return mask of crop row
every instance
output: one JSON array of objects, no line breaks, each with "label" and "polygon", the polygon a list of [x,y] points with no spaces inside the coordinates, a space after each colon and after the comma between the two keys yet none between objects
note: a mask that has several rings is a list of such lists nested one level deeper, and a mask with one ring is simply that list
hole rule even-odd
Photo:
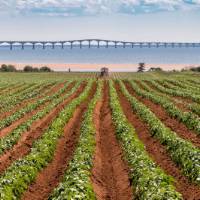
[{"label": "crop row", "polygon": [[[39,98],[36,102],[28,104],[27,106],[17,111],[11,115],[6,118],[1,120],[0,123],[0,130],[5,127],[10,125],[13,122],[19,119],[25,115],[25,114],[35,110],[36,109],[41,105],[50,100],[53,98],[54,98],[55,95],[51,96],[45,96],[44,98],[40,99]],[[61,89],[58,93],[57,97],[65,91]],[[65,90],[68,85],[69,84],[67,84],[65,88]]]},{"label": "crop row", "polygon": [[98,80],[97,90],[95,95],[89,104],[88,109],[84,115],[84,119],[81,126],[79,143],[73,158],[70,162],[67,170],[65,173],[63,181],[62,181],[49,198],[49,200],[55,200],[68,198],[69,199],[78,199],[91,200],[96,199],[92,186],[90,178],[91,176],[91,172],[93,156],[95,148],[95,139],[94,137],[96,132],[95,127],[93,120],[93,113],[96,105],[98,101],[100,101],[102,94],[101,95],[102,89],[102,82]]},{"label": "crop row", "polygon": [[23,94],[19,94],[18,96],[7,99],[5,99],[2,103],[0,107],[2,113],[3,112],[4,112],[8,110],[24,100],[29,99],[38,95],[39,95],[42,90],[48,87],[49,87],[50,83],[46,83],[48,84],[42,84],[44,85],[40,84],[38,87],[38,85],[34,87],[28,88],[28,90],[24,91]]},{"label": "crop row", "polygon": [[33,116],[29,119],[20,125],[10,133],[6,136],[0,139],[0,155],[6,150],[7,150],[13,147],[13,146],[18,140],[24,132],[29,130],[30,129],[32,124],[37,120],[41,119],[42,118],[47,114],[54,108],[59,104],[62,103],[62,102],[76,91],[80,84],[80,82],[77,82],[71,91],[67,92],[65,95],[60,97],[60,94],[64,92],[67,86],[63,88],[57,93],[50,97],[53,101],[47,106]]},{"label": "crop row", "polygon": [[[197,89],[191,88],[188,87],[188,85],[186,89],[183,85],[185,84],[183,82],[182,87],[175,85],[175,83],[172,83],[172,81],[168,82],[170,81],[162,80],[157,80],[156,82],[162,86],[166,87],[165,88],[179,92],[186,93],[188,95],[193,95],[198,97],[199,96],[200,98],[200,93]],[[175,82],[177,83],[177,81],[173,81]]]},{"label": "crop row", "polygon": [[189,83],[182,80],[180,82],[179,80],[165,79],[165,81],[171,83],[177,87],[174,89],[180,89],[178,88],[186,89],[193,92],[200,94],[200,88],[197,86],[192,85]]},{"label": "crop row", "polygon": [[26,84],[21,87],[23,88],[19,88],[17,93],[12,94],[11,92],[11,94],[8,92],[3,95],[0,96],[0,101],[1,103],[5,101],[3,100],[7,100],[7,101],[11,99],[11,98],[15,98],[19,97],[24,94],[35,89],[36,88],[43,85],[39,84]]},{"label": "crop row", "polygon": [[[110,104],[112,111],[112,117],[114,121],[117,136],[120,140],[122,144],[123,149],[125,153],[126,158],[131,169],[130,175],[132,180],[133,185],[135,189],[135,194],[137,199],[145,200],[148,199],[182,199],[180,193],[176,192],[173,183],[173,179],[167,175],[159,168],[155,164],[148,155],[142,142],[138,138],[134,129],[128,121],[121,108],[117,93],[112,81],[110,81]],[[121,82],[120,82],[123,93],[127,93],[126,89],[123,86]]]},{"label": "crop row", "polygon": [[170,89],[160,85],[154,81],[150,81],[151,84],[160,91],[171,95],[174,96],[178,96],[191,99],[196,102],[199,103],[200,103],[200,95],[195,94],[191,92],[189,93],[190,92],[186,92],[178,90]]},{"label": "crop row", "polygon": [[[184,123],[189,129],[195,130],[195,131],[199,136],[200,134],[200,122],[199,117],[195,115],[191,112],[184,112],[175,106],[175,104],[166,97],[158,95],[157,93],[152,91],[150,92],[140,89],[135,82],[131,81],[130,82],[131,86],[138,95],[146,98],[149,99],[155,103],[161,105],[167,112],[170,116],[170,117],[178,119],[179,121]],[[144,87],[148,89],[144,84],[142,84]]]},{"label": "crop row", "polygon": [[24,89],[26,88],[24,87],[28,86],[23,83],[18,84],[14,85],[15,84],[8,85],[8,87],[5,87],[7,88],[1,90],[1,87],[0,89],[1,93],[0,94],[2,97],[3,95],[6,96],[4,95],[10,96],[15,94],[19,92]]},{"label": "crop row", "polygon": [[[14,108],[15,112],[15,113],[19,111],[19,110],[24,108],[30,104],[32,102],[36,102],[37,100],[42,98],[46,96],[49,96],[49,92],[51,91],[54,86],[55,88],[55,84],[51,84],[53,85],[50,85],[46,87],[45,87],[41,90],[39,90],[37,94],[32,97],[31,96],[30,98],[20,101],[25,103],[23,107],[23,103],[22,106],[19,106],[19,109],[15,110]],[[1,110],[0,113],[9,112],[13,113],[13,107],[16,105],[14,104],[18,105],[18,103],[14,103],[14,101],[12,105],[12,103],[8,106]],[[9,114],[8,116],[10,116]]]},{"label": "crop row", "polygon": [[120,85],[123,93],[127,98],[131,104],[133,110],[137,112],[142,120],[149,125],[151,134],[158,139],[161,143],[167,147],[167,150],[172,158],[176,164],[182,168],[182,172],[192,181],[197,183],[200,184],[200,150],[192,145],[191,143],[177,136],[177,134],[170,129],[165,126],[156,116],[153,112],[149,110],[146,106],[137,100],[134,96],[130,95],[123,83],[120,80]]},{"label": "crop row", "polygon": [[[187,104],[189,103],[184,103],[184,99],[182,103],[190,110],[195,114],[199,116],[200,116],[200,104],[196,103],[191,103]],[[149,87],[146,83],[142,82],[140,82],[140,83],[145,90],[151,93],[153,93],[159,95],[160,95],[166,99],[168,99],[168,101],[171,101],[171,99],[169,95],[164,93],[160,93]]]},{"label": "crop row", "polygon": [[19,199],[23,192],[27,189],[28,185],[34,181],[39,171],[41,171],[53,158],[57,143],[59,138],[62,136],[64,127],[65,125],[70,119],[72,117],[75,110],[88,96],[92,85],[92,81],[89,81],[84,91],[61,111],[58,116],[49,127],[47,131],[43,134],[41,138],[35,142],[31,150],[30,154],[29,154],[23,158],[18,160],[12,164],[0,178],[0,199],[4,200],[13,199]]},{"label": "crop row", "polygon": [[6,89],[11,87],[12,85],[7,83],[3,83],[3,85],[1,82],[0,87],[0,91],[6,90]]}]

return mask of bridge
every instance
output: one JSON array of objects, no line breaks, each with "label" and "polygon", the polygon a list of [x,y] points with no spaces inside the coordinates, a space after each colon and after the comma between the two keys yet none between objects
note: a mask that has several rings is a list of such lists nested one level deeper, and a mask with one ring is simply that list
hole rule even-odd
[{"label": "bridge", "polygon": [[81,48],[86,47],[90,48],[95,47],[99,48],[101,47],[105,47],[107,48],[112,47],[117,48],[119,47],[124,48],[128,47],[131,48],[138,47],[142,48],[146,47],[147,48],[151,48],[156,47],[154,48],[165,47],[165,48],[169,47],[173,48],[178,47],[187,47],[185,48],[194,47],[200,47],[200,42],[191,43],[189,42],[183,43],[185,42],[136,42],[120,41],[112,40],[92,39],[84,39],[82,40],[76,40],[56,41],[0,41],[0,47],[9,47],[11,51],[14,47],[18,47],[20,46],[22,50],[27,46],[28,47],[32,46],[31,47],[33,50],[37,47],[41,47],[44,49],[49,46],[53,49],[55,49],[55,47],[59,47],[63,49],[66,47],[72,48],[77,47]]}]

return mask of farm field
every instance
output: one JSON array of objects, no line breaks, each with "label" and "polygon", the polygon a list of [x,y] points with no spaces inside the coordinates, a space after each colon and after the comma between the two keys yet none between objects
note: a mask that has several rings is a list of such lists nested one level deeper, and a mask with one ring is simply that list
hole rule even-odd
[{"label": "farm field", "polygon": [[105,78],[99,78],[98,72],[75,73],[0,73],[0,200],[96,200],[180,200],[200,200],[200,75],[196,73],[158,73],[154,72],[140,73],[124,73],[116,72]]}]

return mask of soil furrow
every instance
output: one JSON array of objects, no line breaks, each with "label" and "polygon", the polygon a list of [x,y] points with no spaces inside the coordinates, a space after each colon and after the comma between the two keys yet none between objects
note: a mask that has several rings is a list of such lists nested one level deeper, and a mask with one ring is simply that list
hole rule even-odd
[{"label": "soil furrow", "polygon": [[162,122],[168,127],[175,132],[182,138],[191,142],[194,146],[199,147],[200,147],[200,138],[194,131],[190,130],[182,123],[181,123],[176,119],[170,117],[169,115],[161,105],[153,103],[153,102],[147,99],[137,95],[136,93],[128,82],[125,82],[125,84],[127,88],[131,95],[132,95],[147,106]]},{"label": "soil furrow", "polygon": [[4,93],[8,94],[9,93],[11,95],[15,94],[17,91],[18,89],[19,91],[19,88],[23,87],[24,83],[23,86],[21,83],[20,85],[10,86],[6,88],[2,89],[0,89],[0,96],[2,96],[6,94]]},{"label": "soil furrow", "polygon": [[30,185],[28,189],[24,194],[22,197],[22,200],[41,200],[48,199],[49,196],[55,187],[57,187],[59,183],[62,179],[65,171],[69,162],[72,158],[79,138],[81,124],[84,113],[87,108],[88,103],[93,96],[96,90],[96,84],[94,84],[90,93],[90,94],[86,100],[76,109],[73,115],[73,116],[66,125],[64,129],[64,133],[63,135],[59,140],[57,144],[56,150],[54,154],[54,157],[51,163],[49,163],[47,167],[46,167],[38,174],[36,179],[34,183]]},{"label": "soil furrow", "polygon": [[[163,92],[163,94],[165,94],[172,98],[172,99],[184,101],[183,102],[190,104],[188,103],[194,103],[192,100],[186,97],[176,96],[171,95]],[[148,81],[144,81],[148,86],[157,92],[162,94],[162,92]]]},{"label": "soil furrow", "polygon": [[[0,138],[3,137],[5,137],[7,135],[21,124],[25,122],[41,110],[48,105],[51,101],[52,100],[49,100],[47,101],[43,104],[39,106],[39,107],[32,111],[25,114],[24,116],[17,120],[11,123],[11,125],[8,125],[10,126],[4,128],[1,130],[0,131]],[[56,92],[52,92],[53,95]],[[61,96],[65,94],[63,92],[63,94]]]},{"label": "soil furrow", "polygon": [[[21,109],[26,107],[28,104],[36,102],[37,100],[44,96],[43,93],[50,88],[48,87],[49,88],[44,88],[40,93],[42,94],[40,95],[30,99],[27,99],[21,102],[15,106],[12,110],[7,112],[3,112],[0,117],[0,121],[1,120],[13,114],[17,111]],[[51,88],[49,89],[51,90],[46,93],[45,92],[45,96],[54,94],[55,93],[60,89],[63,87],[64,87],[64,83],[59,83],[61,84],[55,85]]]},{"label": "soil furrow", "polygon": [[184,199],[187,200],[199,200],[200,194],[200,188],[194,184],[190,183],[186,177],[182,175],[181,171],[171,159],[164,146],[160,144],[160,142],[151,136],[149,128],[139,117],[136,113],[132,111],[132,107],[127,99],[122,93],[118,84],[116,84],[116,87],[120,101],[121,105],[126,116],[130,123],[132,124],[136,131],[140,140],[142,141],[146,148],[146,150],[150,156],[158,166],[162,168],[165,172],[173,177],[175,181],[175,184],[176,190],[182,194]]},{"label": "soil furrow", "polygon": [[[34,122],[29,131],[25,132],[16,145],[13,146],[13,148],[7,151],[1,156],[0,157],[0,174],[2,174],[12,163],[13,162],[18,159],[23,157],[29,153],[33,143],[35,140],[40,138],[44,132],[49,126],[50,124],[57,116],[64,107],[75,98],[79,96],[79,95],[84,89],[86,84],[82,84],[77,91],[64,101],[53,109],[52,111],[43,118]],[[74,84],[70,84],[66,91],[70,91]]]},{"label": "soil furrow", "polygon": [[116,138],[115,134],[115,130],[114,126],[112,122],[111,110],[109,104],[109,90],[108,85],[106,82],[104,88],[104,93],[102,106],[99,110],[98,116],[96,116],[94,121],[96,128],[96,147],[95,154],[93,171],[92,180],[95,193],[98,200],[129,200],[133,199],[132,188],[131,189],[128,173],[128,168],[126,164],[123,159],[123,153],[121,148]]},{"label": "soil furrow", "polygon": [[[188,108],[184,99],[177,97],[178,98],[174,97],[173,97],[167,94],[165,94],[159,91],[155,90],[155,88],[153,88],[150,86],[149,86],[147,82],[145,83],[159,95],[162,97],[162,96],[167,97],[181,110],[184,112],[190,112],[192,111]],[[145,90],[145,89],[142,85],[140,81],[135,81],[141,89]]]}]

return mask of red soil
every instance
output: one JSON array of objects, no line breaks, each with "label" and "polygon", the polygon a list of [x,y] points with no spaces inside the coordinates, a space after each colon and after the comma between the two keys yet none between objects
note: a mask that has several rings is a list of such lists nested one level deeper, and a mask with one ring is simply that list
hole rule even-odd
[{"label": "red soil", "polygon": [[182,175],[181,171],[175,164],[171,159],[166,149],[163,145],[161,145],[159,141],[151,136],[149,128],[147,124],[142,121],[136,113],[132,111],[132,107],[127,99],[122,93],[118,84],[116,84],[116,88],[119,96],[121,105],[126,116],[129,121],[133,126],[134,127],[139,138],[142,141],[146,148],[146,150],[155,163],[167,173],[173,177],[175,181],[175,184],[176,190],[182,194],[184,199],[187,200],[199,200],[200,194],[200,188],[197,186],[189,182],[187,178],[183,175]]},{"label": "red soil", "polygon": [[[157,92],[161,95],[165,95],[163,94],[167,95],[170,99],[171,97],[171,99],[176,106],[183,111],[187,112],[191,112],[191,111],[187,106],[187,104],[194,103],[191,99],[186,98],[178,96],[173,96],[169,94],[160,92],[158,89],[149,82],[147,81],[145,81],[148,86]],[[179,102],[175,101],[177,100],[181,101]]]},{"label": "red soil", "polygon": [[[38,107],[38,108],[28,113],[27,113],[21,118],[15,121],[10,125],[9,126],[4,128],[1,130],[0,131],[0,138],[3,137],[4,137],[9,134],[9,133],[15,129],[21,124],[25,122],[33,116],[38,112],[48,105],[51,102],[49,101],[46,102]],[[53,95],[55,92],[55,90],[53,90],[52,93]],[[59,85],[62,86],[63,88],[63,85]]]},{"label": "red soil", "polygon": [[[41,95],[28,99],[26,99],[18,104],[13,108],[12,109],[12,110],[7,112],[3,112],[0,116],[0,120],[5,118],[13,114],[17,111],[25,107],[30,103],[34,103],[35,102],[39,99],[44,96],[43,93],[45,93],[45,95],[51,95],[55,93],[61,88],[65,85],[62,83],[61,83],[57,85],[52,86],[54,87],[50,86],[53,88],[48,87],[46,89],[46,87],[40,91]],[[51,90],[46,93],[44,92],[49,89],[50,88],[50,89]]]},{"label": "red soil", "polygon": [[180,137],[193,143],[194,146],[199,147],[200,147],[200,137],[193,131],[188,129],[184,124],[180,122],[176,119],[170,117],[169,115],[161,105],[153,103],[153,102],[145,98],[138,96],[132,88],[130,84],[127,81],[125,84],[130,94],[137,98],[140,102],[144,103],[164,124],[179,135]]},{"label": "red soil", "polygon": [[34,183],[30,185],[28,189],[24,194],[22,198],[22,200],[41,200],[48,199],[49,196],[55,187],[57,187],[59,183],[62,179],[65,171],[70,160],[71,160],[79,138],[81,122],[85,111],[90,100],[93,96],[96,90],[96,85],[94,84],[89,96],[88,96],[87,100],[80,105],[76,110],[73,115],[73,116],[70,120],[66,125],[64,129],[64,133],[62,137],[60,138],[57,144],[56,150],[54,154],[54,157],[51,163],[49,163],[47,167],[46,167],[38,174],[36,179]]},{"label": "red soil", "polygon": [[20,89],[22,87],[23,87],[24,84],[20,84],[18,85],[14,85],[16,86],[12,85],[8,86],[5,88],[0,89],[0,95],[5,95],[5,93],[10,93],[11,95],[16,93],[16,91]]},{"label": "red soil", "polygon": [[[84,89],[86,84],[82,84],[76,92],[69,97],[63,102],[57,106],[48,114],[43,118],[34,122],[29,131],[25,132],[17,143],[17,144],[13,146],[13,148],[7,151],[1,156],[0,157],[0,173],[3,173],[4,170],[12,164],[12,162],[28,154],[32,145],[35,140],[41,137],[45,130],[49,127],[50,123],[54,120],[63,108],[71,101],[75,98],[79,96],[79,95]],[[70,91],[74,84],[72,84],[66,89]]]},{"label": "red soil", "polygon": [[112,122],[111,111],[109,105],[109,90],[107,82],[104,89],[104,94],[102,106],[98,105],[95,115],[94,120],[96,128],[96,148],[94,162],[94,166],[92,172],[92,178],[93,186],[96,196],[98,200],[129,200],[133,199],[132,189],[130,185],[128,173],[128,169],[123,159],[123,153],[117,140],[115,136],[115,130],[114,126]]}]

